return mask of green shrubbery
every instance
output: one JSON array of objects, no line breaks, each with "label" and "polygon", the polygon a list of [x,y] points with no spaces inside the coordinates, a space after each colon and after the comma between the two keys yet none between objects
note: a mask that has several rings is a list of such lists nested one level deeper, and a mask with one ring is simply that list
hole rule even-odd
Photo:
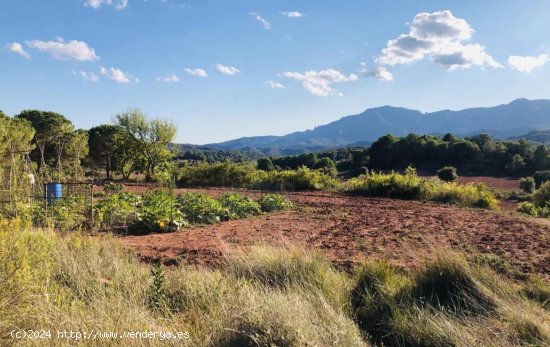
[{"label": "green shrubbery", "polygon": [[188,224],[214,224],[225,220],[245,218],[265,212],[273,212],[292,207],[289,200],[279,194],[266,194],[259,201],[255,201],[248,197],[235,193],[228,193],[217,199],[201,193],[187,193],[176,197],[164,191],[156,190],[147,192],[142,196],[126,192],[113,193],[99,200],[95,208],[95,214],[97,222],[103,228],[111,226],[127,226],[133,231],[163,231],[178,230]]},{"label": "green shrubbery", "polygon": [[447,182],[453,182],[458,178],[457,169],[453,167],[449,166],[446,166],[437,171],[437,177],[441,180]]},{"label": "green shrubbery", "polygon": [[256,215],[260,214],[262,211],[260,204],[248,197],[239,194],[231,193],[227,193],[222,196],[219,201],[222,207],[226,209],[226,214],[228,219],[236,219],[245,218]]},{"label": "green shrubbery", "polygon": [[395,198],[413,200],[435,201],[459,205],[462,206],[492,209],[498,208],[498,201],[492,192],[484,185],[480,184],[476,185],[472,184],[460,185],[453,182],[445,182],[438,180],[428,180],[420,178],[414,169],[409,167],[404,174],[393,172],[388,174],[380,173],[372,173],[349,180],[345,185],[344,190],[349,193],[370,196]]},{"label": "green shrubbery", "polygon": [[192,166],[186,166],[181,169],[178,181],[182,186],[211,186],[248,187],[252,188],[266,186],[280,187],[285,189],[308,190],[334,189],[338,186],[338,182],[323,167],[318,170],[313,170],[302,166],[295,170],[273,170],[269,171],[259,170],[252,164],[238,164],[226,162],[224,163],[215,163],[211,164],[203,163]]},{"label": "green shrubbery", "polygon": [[265,212],[274,212],[283,210],[291,208],[292,204],[289,200],[282,196],[277,194],[266,194],[261,197],[259,201],[259,205],[261,206],[261,210]]},{"label": "green shrubbery", "polygon": [[547,218],[550,217],[550,182],[544,182],[532,195],[532,202],[524,201],[526,202],[520,202],[517,207],[517,211],[523,213],[531,215],[531,216]]},{"label": "green shrubbery", "polygon": [[519,186],[522,191],[527,194],[531,194],[532,193],[535,191],[536,185],[535,181],[533,177],[523,177],[525,178],[521,178]]}]

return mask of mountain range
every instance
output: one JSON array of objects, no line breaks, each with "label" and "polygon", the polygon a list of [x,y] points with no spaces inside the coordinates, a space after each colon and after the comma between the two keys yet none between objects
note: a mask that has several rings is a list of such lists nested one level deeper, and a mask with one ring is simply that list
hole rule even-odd
[{"label": "mountain range", "polygon": [[550,100],[537,100],[517,99],[507,104],[490,107],[470,108],[458,111],[446,110],[428,113],[400,107],[385,106],[368,109],[359,114],[347,116],[322,126],[316,127],[312,130],[300,131],[281,136],[262,136],[246,137],[219,143],[208,144],[207,147],[228,150],[238,150],[259,151],[267,154],[275,152],[286,154],[297,153],[350,145],[366,145],[374,141],[381,136],[389,133],[399,137],[410,133],[439,135],[450,133],[465,136],[481,133],[487,133],[499,138],[509,138],[537,130],[550,129]]}]

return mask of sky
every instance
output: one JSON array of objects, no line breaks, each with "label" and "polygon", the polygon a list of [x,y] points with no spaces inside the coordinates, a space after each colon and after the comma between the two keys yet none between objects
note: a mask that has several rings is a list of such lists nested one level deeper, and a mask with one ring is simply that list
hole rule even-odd
[{"label": "sky", "polygon": [[96,125],[112,122],[113,116],[130,108],[138,107],[151,117],[170,119],[179,126],[176,142],[202,144],[218,142],[246,136],[279,135],[312,128],[373,107],[388,105],[406,107],[426,112],[503,104],[518,98],[541,99],[550,97],[550,0],[372,1],[202,0],[0,0],[0,110],[12,116],[24,109],[50,110],[63,114],[79,128],[87,129]]}]

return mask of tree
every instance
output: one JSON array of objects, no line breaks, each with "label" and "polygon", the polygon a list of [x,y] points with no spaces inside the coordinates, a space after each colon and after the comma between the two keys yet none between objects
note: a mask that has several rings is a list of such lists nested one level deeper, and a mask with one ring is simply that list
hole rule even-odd
[{"label": "tree", "polygon": [[175,155],[169,147],[169,145],[176,136],[177,128],[173,122],[167,120],[157,119],[150,119],[142,112],[138,109],[131,109],[115,116],[115,124],[121,127],[128,136],[127,140],[133,142],[132,146],[137,145],[145,160],[145,166],[148,178],[154,177],[155,168],[162,162],[170,159]]},{"label": "tree", "polygon": [[1,162],[7,166],[0,168],[9,172],[8,187],[10,191],[14,189],[18,188],[20,176],[23,174],[23,166],[30,164],[27,162],[23,163],[23,159],[33,148],[31,141],[35,135],[35,131],[29,122],[23,119],[13,119],[2,115],[0,117],[0,154],[6,159]]},{"label": "tree", "polygon": [[[44,168],[47,164],[57,160],[59,157],[55,147],[59,145],[63,136],[74,131],[74,127],[70,121],[62,115],[54,112],[35,110],[24,110],[14,118],[23,119],[29,121],[36,132],[33,141],[37,148],[31,154],[31,158],[38,163],[38,167],[39,171]],[[58,161],[56,165],[61,165]]]},{"label": "tree", "polygon": [[273,163],[271,159],[267,157],[262,157],[257,160],[257,169],[265,171],[274,171],[275,169]]},{"label": "tree", "polygon": [[106,176],[107,180],[111,178],[111,172],[114,167],[114,155],[116,148],[116,136],[122,136],[122,128],[118,126],[104,124],[106,125],[101,125],[91,128],[88,132],[88,144],[90,152],[89,157],[92,164],[105,169]]}]

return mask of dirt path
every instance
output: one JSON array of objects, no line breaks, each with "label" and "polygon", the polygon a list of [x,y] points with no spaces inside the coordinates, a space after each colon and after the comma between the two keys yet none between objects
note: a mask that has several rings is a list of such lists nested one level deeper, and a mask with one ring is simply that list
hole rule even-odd
[{"label": "dirt path", "polygon": [[[121,237],[123,244],[134,249],[145,260],[160,258],[167,263],[188,262],[194,264],[204,264],[215,265],[223,262],[223,256],[236,247],[244,247],[260,243],[273,245],[296,244],[323,250],[332,261],[345,266],[371,256],[383,256],[403,265],[410,266],[417,264],[419,251],[429,255],[442,247],[489,252],[500,255],[524,271],[535,272],[550,276],[550,227],[529,218],[517,217],[504,212],[459,208],[442,205],[409,201],[344,196],[339,194],[321,193],[303,193],[288,195],[298,206],[297,210],[260,216],[244,220],[231,221],[215,225],[190,228],[180,232]],[[208,194],[216,195],[221,192],[207,189]]]}]

